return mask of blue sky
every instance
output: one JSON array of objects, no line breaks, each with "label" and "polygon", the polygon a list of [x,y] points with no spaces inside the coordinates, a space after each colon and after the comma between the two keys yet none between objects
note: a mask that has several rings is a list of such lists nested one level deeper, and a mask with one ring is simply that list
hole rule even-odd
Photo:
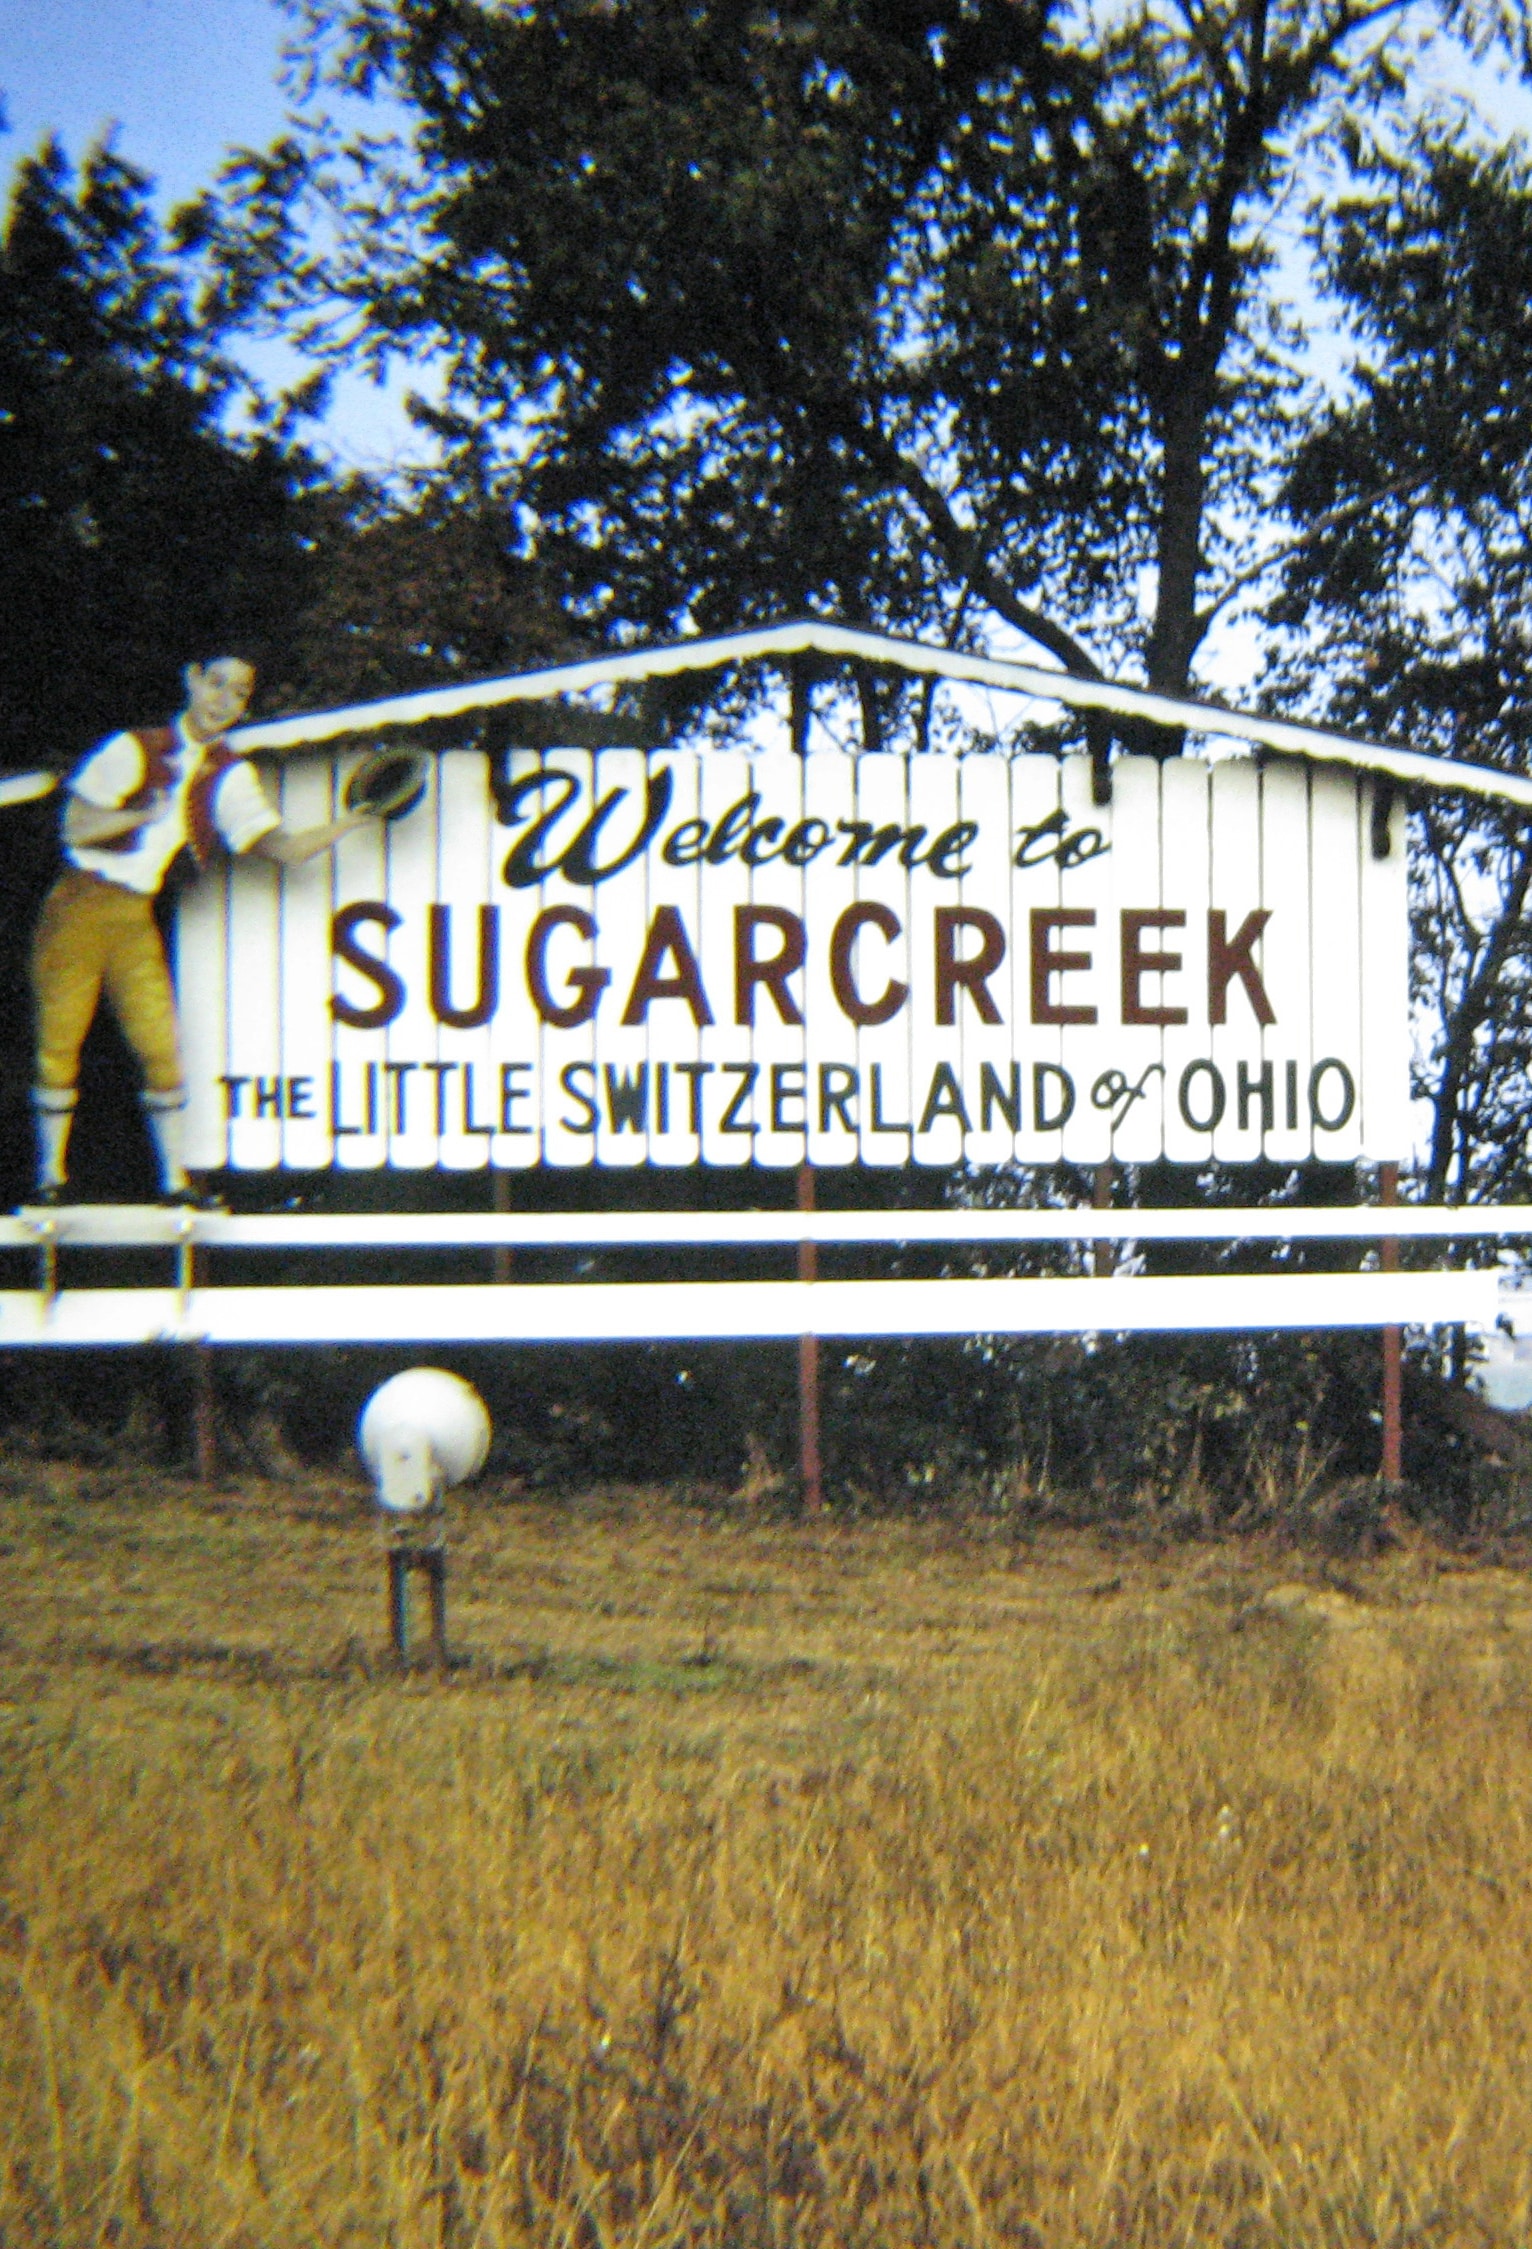
[{"label": "blue sky", "polygon": [[[165,211],[209,185],[232,148],[264,145],[282,132],[286,111],[279,80],[282,47],[291,26],[275,0],[0,0],[0,84],[8,130],[0,144],[0,174],[7,189],[17,164],[55,133],[75,161],[106,131],[115,129],[118,152],[154,178]],[[400,406],[405,389],[428,386],[428,370],[400,374],[384,393],[361,381],[339,385],[320,447],[348,465],[386,467],[423,451]],[[251,343],[239,354],[268,385],[291,379],[295,362],[275,346]]]},{"label": "blue sky", "polygon": [[75,157],[106,128],[117,125],[121,152],[159,179],[166,202],[183,200],[208,182],[232,145],[260,145],[281,131],[285,109],[277,81],[285,21],[271,0],[0,0],[0,77],[9,129],[0,149],[7,175],[54,130]]},{"label": "blue sky", "polygon": [[[286,106],[279,82],[281,51],[291,25],[276,0],[0,0],[0,79],[8,130],[0,142],[0,181],[7,183],[16,163],[55,131],[75,159],[106,130],[115,128],[120,152],[155,178],[164,210],[210,184],[231,148],[264,145],[283,130]],[[425,450],[403,415],[401,401],[407,388],[430,388],[430,369],[399,370],[383,394],[361,381],[340,384],[323,433],[324,445],[344,463],[385,468]],[[1471,85],[1485,115],[1501,130],[1528,124],[1527,93],[1487,66],[1474,69],[1454,52],[1433,91]],[[268,384],[291,378],[295,362],[275,346],[250,344],[241,355]]]}]

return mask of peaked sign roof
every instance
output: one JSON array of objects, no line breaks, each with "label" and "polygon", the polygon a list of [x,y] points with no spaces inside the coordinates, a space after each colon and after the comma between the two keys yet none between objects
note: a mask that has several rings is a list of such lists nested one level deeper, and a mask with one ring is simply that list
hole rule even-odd
[{"label": "peaked sign roof", "polygon": [[1532,808],[1532,778],[1422,754],[1271,716],[1236,711],[1219,704],[1178,698],[1107,680],[1079,677],[1056,668],[960,653],[886,635],[811,619],[776,627],[693,640],[243,727],[229,737],[233,746],[248,751],[288,752],[316,747],[344,735],[446,719],[498,706],[768,658],[808,654],[855,659],[1085,710],[1102,710],[1314,760],[1374,771],[1403,783],[1443,788]]}]

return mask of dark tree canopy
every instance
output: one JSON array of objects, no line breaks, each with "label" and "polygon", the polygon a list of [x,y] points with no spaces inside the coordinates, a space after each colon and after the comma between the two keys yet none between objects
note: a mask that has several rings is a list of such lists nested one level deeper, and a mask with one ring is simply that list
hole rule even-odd
[{"label": "dark tree canopy", "polygon": [[[1291,562],[1271,618],[1301,634],[1302,660],[1289,666],[1285,692],[1317,678],[1330,716],[1436,754],[1532,773],[1532,168],[1524,147],[1486,153],[1456,134],[1425,136],[1401,152],[1373,148],[1360,155],[1355,189],[1325,223],[1322,246],[1330,282],[1349,310],[1360,352],[1351,395],[1316,423],[1297,455],[1286,501],[1295,518],[1333,526]],[[1525,1129],[1532,1098],[1532,946],[1525,912],[1532,885],[1532,838],[1525,815],[1434,795],[1417,806],[1422,851],[1414,856],[1416,998],[1431,1037],[1420,1045],[1418,1087],[1435,1105],[1427,1190],[1460,1198],[1532,1195]]]},{"label": "dark tree canopy", "polygon": [[[1385,0],[1244,0],[1106,11],[1099,24],[1042,0],[806,0],[792,11],[747,0],[525,0],[305,0],[312,81],[403,101],[412,148],[319,127],[238,168],[200,222],[235,314],[299,320],[337,356],[432,355],[447,368],[447,409],[435,417],[451,458],[495,492],[591,639],[732,627],[808,609],[964,639],[1008,624],[1077,669],[1136,664],[1161,688],[1183,689],[1213,616],[1271,557],[1257,520],[1279,490],[1303,397],[1272,285],[1268,230],[1299,191],[1302,139],[1405,105],[1408,41],[1425,19]],[[1440,21],[1488,37],[1496,25],[1449,7]]]},{"label": "dark tree canopy", "polygon": [[68,763],[108,728],[163,715],[173,706],[187,649],[225,632],[284,640],[304,596],[308,549],[302,491],[308,465],[269,436],[234,443],[223,427],[234,379],[198,327],[183,279],[161,245],[144,177],[105,147],[92,152],[76,177],[57,145],[21,168],[0,248],[0,610],[6,619],[0,702],[5,763]]}]

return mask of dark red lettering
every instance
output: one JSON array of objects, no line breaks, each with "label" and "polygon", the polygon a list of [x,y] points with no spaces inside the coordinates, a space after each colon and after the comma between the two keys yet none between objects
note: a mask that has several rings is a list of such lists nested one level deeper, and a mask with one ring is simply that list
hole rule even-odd
[{"label": "dark red lettering", "polygon": [[1277,1020],[1252,955],[1254,943],[1260,938],[1271,916],[1269,909],[1249,912],[1232,940],[1227,936],[1227,916],[1223,909],[1208,910],[1208,1008],[1210,1025],[1226,1024],[1228,984],[1236,977],[1241,981],[1257,1022],[1265,1027]]},{"label": "dark red lettering", "polygon": [[1052,978],[1066,973],[1087,970],[1093,965],[1090,952],[1054,950],[1052,943],[1053,934],[1060,929],[1094,927],[1097,918],[1094,909],[1033,908],[1030,918],[1030,965],[1031,1019],[1034,1024],[1093,1024],[1098,1020],[1095,1006],[1071,1005],[1051,997]]},{"label": "dark red lettering", "polygon": [[[677,907],[663,905],[655,911],[621,1021],[626,1028],[645,1023],[650,1004],[657,999],[674,998],[686,1001],[699,1028],[712,1025],[714,1018],[702,984],[700,968]],[[671,974],[660,974],[661,965],[668,959],[674,964]]]},{"label": "dark red lettering", "polygon": [[[764,905],[735,908],[735,1022],[741,1025],[753,1025],[756,986],[766,985],[783,1024],[802,1025],[804,1017],[788,986],[788,978],[802,968],[806,953],[806,930],[800,917],[783,908]],[[755,956],[755,931],[762,928],[775,930],[781,941],[779,949],[766,959]]]}]

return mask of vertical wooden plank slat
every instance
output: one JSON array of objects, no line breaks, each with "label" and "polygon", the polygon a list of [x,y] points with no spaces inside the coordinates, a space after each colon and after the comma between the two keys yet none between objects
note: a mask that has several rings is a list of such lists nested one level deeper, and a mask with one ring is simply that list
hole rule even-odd
[{"label": "vertical wooden plank slat", "polygon": [[[737,848],[725,849],[727,830],[719,837],[720,859],[702,868],[699,928],[687,931],[700,962],[703,985],[713,1020],[700,1039],[703,1074],[685,1088],[689,1112],[694,1097],[700,1101],[703,1162],[730,1168],[751,1163],[760,1115],[759,1085],[750,1083],[748,1073],[754,1061],[751,1029],[734,1021],[734,977],[735,909],[750,902],[750,875]],[[753,815],[747,800],[757,793],[757,758],[742,751],[709,750],[702,760],[701,814],[712,833],[732,815],[731,830],[736,836]],[[666,1011],[678,1022],[691,1020],[679,1003],[670,1002]]]},{"label": "vertical wooden plank slat", "polygon": [[[1250,913],[1261,911],[1260,777],[1253,760],[1239,758],[1215,764],[1210,773],[1210,909],[1224,912],[1228,941],[1235,942]],[[1255,1159],[1261,1151],[1262,1103],[1250,1089],[1260,1081],[1262,1057],[1262,1032],[1256,1008],[1241,976],[1230,978],[1223,989],[1224,1024],[1210,1024],[1209,1050],[1223,1089],[1223,1110],[1206,1143],[1218,1160],[1241,1162]],[[1250,948],[1254,970],[1264,979],[1265,936]],[[1202,1105],[1211,1096],[1211,1081],[1204,1080],[1196,1099],[1202,1114],[1212,1113]]]},{"label": "vertical wooden plank slat", "polygon": [[1093,914],[1093,923],[1066,927],[1056,934],[1052,951],[1089,956],[1090,967],[1053,976],[1049,987],[1055,1003],[1095,1010],[1094,1022],[1064,1026],[1060,1050],[1075,1087],[1075,1109],[1062,1135],[1063,1153],[1072,1162],[1095,1165],[1111,1156],[1111,1112],[1092,1097],[1104,1072],[1112,1069],[1120,1037],[1117,1000],[1117,943],[1112,866],[1119,830],[1116,784],[1125,760],[1113,767],[1114,803],[1102,808],[1093,803],[1091,761],[1088,756],[1072,755],[1061,762],[1060,801],[1067,836],[1099,831],[1109,848],[1059,869],[1059,903],[1063,909]]},{"label": "vertical wooden plank slat", "polygon": [[[784,1020],[769,985],[763,980],[754,985],[752,1056],[759,1066],[757,1113],[760,1128],[754,1142],[754,1161],[769,1168],[800,1167],[807,1159],[808,1096],[805,1025]],[[760,861],[749,872],[751,907],[788,915],[805,936],[805,964],[784,981],[791,1008],[805,1017],[807,970],[803,871],[781,856],[781,843],[804,819],[809,767],[822,761],[822,751],[800,756],[773,750],[760,753],[756,761],[763,822],[782,822],[782,826],[762,835],[753,855]],[[772,923],[754,931],[754,954],[762,962],[776,957],[788,941],[787,932]]]},{"label": "vertical wooden plank slat", "polygon": [[[1182,1163],[1206,1160],[1208,1142],[1183,1117],[1181,1095],[1185,1073],[1210,1056],[1207,992],[1207,926],[1211,876],[1209,796],[1211,773],[1204,759],[1183,756],[1166,761],[1161,781],[1162,885],[1165,901],[1186,912],[1186,922],[1177,942],[1166,949],[1182,951],[1184,966],[1181,976],[1166,983],[1188,1016],[1185,1024],[1164,1029],[1163,1146],[1167,1159]],[[1201,1114],[1202,1078],[1197,1074],[1184,1081],[1192,1114]]]},{"label": "vertical wooden plank slat", "polygon": [[[543,1022],[540,1043],[544,1161],[557,1168],[581,1168],[594,1163],[595,1069],[596,1033],[594,1018],[572,1026]],[[556,868],[544,876],[533,893],[539,916],[560,908],[586,913],[595,923],[596,937],[586,940],[575,925],[557,925],[544,948],[544,975],[550,1000],[559,1008],[577,1004],[579,991],[569,981],[572,970],[612,965],[604,950],[597,899],[587,887],[572,885]],[[582,818],[590,813],[596,761],[589,751],[564,747],[555,751],[513,753],[508,770],[515,781],[537,773],[568,775],[578,791],[571,810],[556,823],[538,862],[548,868],[572,842]],[[562,791],[556,780],[529,801],[539,810],[551,810]],[[598,1009],[622,1006],[622,997],[610,982],[599,997]]]},{"label": "vertical wooden plank slat", "polygon": [[247,855],[234,862],[229,876],[229,1073],[238,1083],[233,1094],[238,1108],[229,1129],[230,1161],[240,1169],[273,1169],[281,1158],[282,1126],[277,1111],[281,1053],[281,964],[279,922],[280,876],[276,865]]},{"label": "vertical wooden plank slat", "polygon": [[[447,1010],[474,1013],[491,995],[499,1004],[504,984],[502,913],[496,909],[494,942],[483,965],[487,988],[481,989],[481,909],[494,903],[485,761],[481,752],[459,749],[438,754],[437,866],[434,904],[445,910],[438,978],[445,986],[438,997]],[[488,1164],[492,1132],[474,1128],[494,1125],[498,1108],[494,1051],[496,1039],[493,1016],[480,1025],[458,1026],[444,1021],[437,1024],[438,1053],[443,1065],[444,1121],[439,1160],[449,1170],[479,1170]]]},{"label": "vertical wooden plank slat", "polygon": [[[375,983],[337,960],[328,941],[325,950],[327,965],[317,978],[322,1003],[330,1019],[329,1045],[334,1160],[341,1170],[381,1168],[387,1157],[383,1066],[388,1049],[386,1028],[358,1028],[335,1017],[336,1000],[367,1010],[378,1002]],[[357,904],[387,904],[387,847],[384,828],[372,822],[340,838],[331,856],[332,914]],[[357,939],[368,956],[387,959],[389,950],[382,926],[370,919],[357,927]],[[335,761],[335,802],[343,802],[345,784],[361,757],[357,753]]]},{"label": "vertical wooden plank slat", "polygon": [[[670,1168],[697,1164],[701,1158],[701,1135],[693,1126],[692,1087],[700,1082],[693,1073],[704,1056],[705,1033],[685,1007],[666,1008],[651,1023],[647,1050],[650,1074],[649,1156],[652,1163]],[[661,905],[674,908],[700,960],[703,943],[702,897],[709,876],[700,859],[701,772],[707,751],[668,754],[663,762],[671,774],[671,802],[661,835],[680,840],[666,858],[661,847],[651,850],[647,910],[650,920]]]},{"label": "vertical wooden plank slat", "polygon": [[1265,1140],[1265,1153],[1275,1161],[1299,1162],[1309,1155],[1311,1139],[1306,1093],[1312,1061],[1310,965],[1312,912],[1309,847],[1309,773],[1295,760],[1269,764],[1262,773],[1261,904],[1270,914],[1261,949],[1263,979],[1276,1020],[1262,1036],[1262,1059],[1272,1067],[1275,1121]]},{"label": "vertical wooden plank slat", "polygon": [[[1163,1153],[1164,1026],[1127,1023],[1123,1015],[1124,914],[1184,909],[1174,891],[1174,866],[1167,882],[1162,860],[1162,764],[1155,759],[1135,756],[1121,760],[1114,770],[1112,818],[1113,849],[1104,867],[1111,886],[1099,936],[1103,972],[1099,984],[1103,1014],[1117,1029],[1107,1045],[1111,1083],[1101,1089],[1104,1098],[1114,1085],[1123,1088],[1106,1111],[1111,1130],[1111,1153],[1118,1163],[1154,1162]],[[1141,1013],[1186,1006],[1186,929],[1148,923],[1138,928],[1137,957],[1181,959],[1178,972],[1144,971],[1134,978]]]},{"label": "vertical wooden plank slat", "polygon": [[[876,905],[892,918],[886,926],[898,933],[888,938],[879,927],[864,926],[851,950],[851,976],[863,1002],[877,1004],[898,982],[910,987],[910,995],[885,1022],[858,1025],[857,1044],[861,1161],[874,1167],[901,1166],[911,1160],[913,1081],[919,1035],[914,1028],[917,934],[911,927],[910,883],[895,851],[873,864],[861,856],[850,870],[852,888],[840,894],[850,903]],[[885,754],[856,759],[854,820],[876,830],[908,822],[910,773],[922,758]]]},{"label": "vertical wooden plank slat", "polygon": [[[597,958],[614,973],[595,1017],[595,1098],[599,1107],[594,1158],[604,1167],[633,1168],[647,1160],[654,1109],[649,1058],[678,1024],[692,1022],[686,1003],[669,997],[652,1000],[636,1023],[621,1020],[650,926],[651,889],[648,851],[619,865],[642,828],[649,775],[643,752],[615,747],[599,751],[593,759],[589,811],[612,800],[591,859],[602,878],[590,887],[570,886],[598,923]],[[659,965],[662,977],[675,974],[675,960],[667,956]]]},{"label": "vertical wooden plank slat", "polygon": [[1362,1153],[1372,1161],[1397,1161],[1408,1156],[1412,1143],[1409,1082],[1410,1056],[1406,808],[1402,794],[1393,791],[1388,820],[1389,855],[1376,859],[1371,848],[1373,802],[1380,784],[1375,780],[1360,785],[1359,844],[1361,959],[1361,1019]]},{"label": "vertical wooden plank slat", "polygon": [[[808,1158],[815,1167],[844,1166],[857,1160],[859,1128],[867,1097],[858,1063],[857,1028],[841,1008],[832,981],[831,955],[836,925],[857,894],[854,873],[835,867],[846,846],[841,824],[855,818],[856,756],[820,745],[811,749],[805,762],[804,819],[819,823],[827,834],[805,872],[802,909],[807,933],[807,965],[803,982],[808,1103]],[[883,762],[896,762],[888,752],[868,753]],[[820,840],[818,825],[808,835]]]},{"label": "vertical wooden plank slat", "polygon": [[[906,872],[906,923],[911,939],[911,1094],[912,1152],[915,1163],[936,1166],[956,1165],[963,1155],[964,1130],[960,1115],[952,1113],[954,1086],[961,1102],[965,1039],[976,1008],[975,994],[959,982],[950,994],[951,1023],[938,1021],[937,956],[938,914],[959,905],[957,886],[938,879],[923,861],[934,838],[956,823],[959,816],[959,758],[950,754],[917,756],[909,761],[908,825],[923,832],[912,851],[916,863]],[[961,963],[979,955],[980,932],[960,926],[950,932],[954,958]]]},{"label": "vertical wooden plank slat", "polygon": [[1062,1130],[1055,1122],[1065,1105],[1062,1030],[1033,1019],[1031,914],[1057,908],[1060,896],[1056,822],[1060,809],[1061,761],[1048,755],[1024,754],[1008,761],[1008,832],[1005,839],[1009,868],[1009,910],[1011,934],[1011,1012],[1022,1069],[1023,1125],[1014,1145],[1017,1160],[1031,1164],[1056,1163],[1062,1155]]},{"label": "vertical wooden plank slat", "polygon": [[1331,1064],[1338,1063],[1355,1078],[1360,1062],[1360,855],[1368,846],[1358,815],[1358,788],[1352,773],[1318,768],[1310,780],[1312,935],[1310,968],[1311,1016],[1314,1062],[1307,1082],[1299,1088],[1303,1116],[1311,1126],[1311,1152],[1323,1161],[1354,1161],[1361,1149],[1359,1101],[1342,1123],[1346,1081]]},{"label": "vertical wooden plank slat", "polygon": [[[330,853],[326,850],[299,865],[283,869],[281,879],[279,970],[281,979],[280,1020],[283,1125],[281,1155],[283,1168],[306,1170],[328,1167],[334,1150],[330,1119],[330,1023],[325,979],[315,969],[329,954],[333,875]],[[307,756],[287,763],[282,776],[283,823],[294,832],[325,825],[332,819],[332,760]]]},{"label": "vertical wooden plank slat", "polygon": [[189,1105],[187,1119],[187,1164],[194,1170],[218,1170],[229,1162],[228,1098],[220,1078],[231,1068],[228,1051],[229,994],[228,905],[228,864],[220,858],[179,899],[175,922],[175,975]]},{"label": "vertical wooden plank slat", "polygon": [[440,1160],[439,1109],[445,1106],[446,1088],[429,1066],[439,1062],[439,1029],[430,1006],[427,972],[429,909],[436,900],[440,793],[439,759],[427,759],[427,787],[422,801],[408,814],[384,825],[387,899],[401,924],[389,937],[386,953],[404,982],[404,1005],[388,1027],[383,1100],[389,1166],[404,1169],[434,1168]]},{"label": "vertical wooden plank slat", "polygon": [[[1010,1160],[1017,1136],[1002,1105],[1015,1087],[1019,1097],[1018,1120],[1025,1115],[1025,1075],[1019,1060],[1026,1015],[1017,1016],[1016,933],[1010,923],[1009,781],[1007,760],[991,752],[970,754],[956,761],[957,795],[954,817],[979,831],[959,859],[966,870],[956,881],[929,877],[927,887],[934,904],[951,903],[992,915],[1001,924],[1006,953],[987,987],[1000,1020],[990,1025],[967,999],[960,1008],[961,1080],[971,1125],[962,1153],[969,1162],[992,1164]],[[991,1070],[989,1114],[985,1114],[985,1064]],[[970,934],[965,950],[978,950]]]}]

